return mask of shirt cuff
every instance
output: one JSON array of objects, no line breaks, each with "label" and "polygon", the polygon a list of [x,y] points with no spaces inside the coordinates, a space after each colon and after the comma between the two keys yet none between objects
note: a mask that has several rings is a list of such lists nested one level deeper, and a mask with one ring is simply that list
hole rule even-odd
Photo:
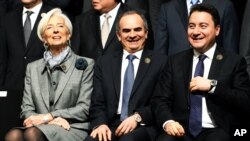
[{"label": "shirt cuff", "polygon": [[164,128],[166,124],[171,123],[176,121],[173,120],[168,120],[164,122],[163,125],[163,130],[165,130],[165,128]]},{"label": "shirt cuff", "polygon": [[209,94],[213,94],[215,90],[216,86],[215,86],[209,91],[208,92]]}]

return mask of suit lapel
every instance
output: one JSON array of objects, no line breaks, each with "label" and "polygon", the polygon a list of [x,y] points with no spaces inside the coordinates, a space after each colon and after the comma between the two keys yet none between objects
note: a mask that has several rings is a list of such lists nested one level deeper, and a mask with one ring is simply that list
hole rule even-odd
[{"label": "suit lapel", "polygon": [[[102,46],[100,46],[97,47],[102,49],[100,50],[103,50],[102,45],[101,39],[101,35],[100,24],[100,13],[96,11],[94,11],[92,15],[91,13],[90,20],[90,25],[92,25],[93,29],[94,36],[96,40],[96,42],[100,45]],[[85,26],[84,24],[83,26]]]},{"label": "suit lapel", "polygon": [[212,63],[210,69],[208,78],[211,79],[218,78],[215,76],[219,74],[218,71],[221,70],[222,64],[224,59],[223,59],[224,57],[222,52],[220,51],[218,46],[217,45],[213,58]]},{"label": "suit lapel", "polygon": [[184,86],[185,94],[184,92],[187,102],[188,100],[188,104],[190,100],[189,95],[190,94],[189,89],[189,84],[192,76],[192,72],[193,58],[193,51],[191,48],[187,53],[183,59],[184,60],[188,60],[186,61],[182,61],[182,65],[180,65],[184,67],[181,69],[183,74]]},{"label": "suit lapel", "polygon": [[179,15],[179,19],[180,18],[185,29],[187,29],[188,19],[188,13],[187,8],[186,1],[182,0],[179,0],[175,1],[176,12],[177,11]]},{"label": "suit lapel", "polygon": [[142,55],[138,69],[135,80],[133,86],[132,93],[131,91],[131,96],[133,96],[133,95],[141,83],[141,82],[146,74],[148,70],[150,65],[151,65],[153,57],[152,59],[152,53],[150,51],[144,50],[142,54]]},{"label": "suit lapel", "polygon": [[112,61],[112,75],[115,87],[115,90],[116,92],[118,98],[120,94],[120,90],[121,86],[120,88],[121,80],[121,73],[122,53],[118,53],[114,55]]},{"label": "suit lapel", "polygon": [[[116,29],[115,24],[117,21],[119,16],[124,10],[124,6],[125,5],[121,4],[119,9],[117,13],[117,15],[114,22],[110,32],[106,43],[104,49],[105,51],[107,49],[114,39],[115,37],[116,39]],[[101,38],[101,35],[100,36]]]},{"label": "suit lapel", "polygon": [[69,65],[66,65],[69,67],[67,71],[65,72],[65,76],[62,77],[60,81],[60,83],[58,83],[58,86],[55,92],[55,96],[54,103],[55,105],[57,101],[61,95],[67,83],[70,78],[71,75],[74,70],[75,66],[73,65],[73,61],[74,63],[76,59],[76,55],[71,52],[72,56],[64,63],[69,63]]},{"label": "suit lapel", "polygon": [[49,86],[48,82],[49,82],[47,73],[45,68],[45,64],[43,61],[43,65],[39,65],[38,69],[37,71],[39,75],[38,76],[40,85],[40,89],[42,97],[48,111],[49,111],[50,107],[49,100],[49,89],[48,84]]},{"label": "suit lapel", "polygon": [[21,45],[23,49],[24,52],[26,49],[25,41],[24,36],[23,24],[22,21],[23,21],[22,16],[22,8],[19,8],[17,11],[16,17],[12,18],[14,23],[16,23],[17,27],[18,30],[14,31],[17,36],[22,43],[24,45]]}]

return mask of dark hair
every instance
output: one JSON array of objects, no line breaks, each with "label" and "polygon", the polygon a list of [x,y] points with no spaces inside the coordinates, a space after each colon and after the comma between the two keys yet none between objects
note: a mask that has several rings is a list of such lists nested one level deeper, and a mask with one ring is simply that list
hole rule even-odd
[{"label": "dark hair", "polygon": [[118,32],[120,29],[119,23],[120,23],[121,18],[127,15],[137,14],[138,15],[142,18],[144,25],[144,27],[147,31],[149,27],[148,28],[148,23],[146,18],[145,18],[144,14],[143,14],[140,12],[136,10],[130,10],[125,12],[124,12],[121,14],[120,14],[116,23],[116,31]]},{"label": "dark hair", "polygon": [[206,12],[210,14],[211,15],[214,22],[215,27],[216,26],[220,25],[220,18],[219,14],[217,10],[214,6],[207,4],[202,3],[200,4],[196,4],[192,6],[190,12],[189,17],[190,19],[190,15],[191,17],[192,13],[197,12]]}]

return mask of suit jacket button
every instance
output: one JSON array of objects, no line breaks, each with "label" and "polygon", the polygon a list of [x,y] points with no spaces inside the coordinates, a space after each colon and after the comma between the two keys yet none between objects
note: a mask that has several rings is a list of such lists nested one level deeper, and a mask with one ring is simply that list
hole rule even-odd
[{"label": "suit jacket button", "polygon": [[66,70],[66,66],[64,65],[63,65],[60,67],[64,70]]},{"label": "suit jacket button", "polygon": [[25,55],[24,59],[26,60],[27,58]]},{"label": "suit jacket button", "polygon": [[56,85],[56,82],[51,83],[54,85]]}]

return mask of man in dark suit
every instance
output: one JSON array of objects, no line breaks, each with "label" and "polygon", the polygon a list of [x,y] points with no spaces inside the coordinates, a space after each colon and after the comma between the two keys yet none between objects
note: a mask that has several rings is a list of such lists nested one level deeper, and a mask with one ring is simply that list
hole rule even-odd
[{"label": "man in dark suit", "polygon": [[249,76],[250,76],[250,0],[248,0],[246,6],[244,15],[242,23],[241,33],[240,40],[240,46],[239,51],[240,55],[244,56],[246,58],[248,66],[248,68],[247,68]]},{"label": "man in dark suit", "polygon": [[[84,56],[95,59],[95,61],[98,57],[111,52],[119,50],[123,50],[116,36],[114,23],[116,22],[117,18],[118,15],[123,12],[128,8],[121,3],[120,4],[120,0],[92,0],[93,9],[84,13],[78,17],[76,18],[73,35],[72,40],[72,48],[75,52],[75,53],[79,55]],[[111,17],[108,19],[109,23],[109,34],[107,40],[105,44],[102,44],[101,30],[105,19],[104,15],[108,13]]]},{"label": "man in dark suit", "polygon": [[[16,10],[14,10],[6,15],[1,22],[2,22],[2,26],[0,30],[1,34],[0,41],[0,85],[5,88],[3,89],[8,91],[7,97],[1,98],[0,106],[0,110],[2,114],[0,118],[1,126],[1,134],[3,134],[11,127],[18,126],[21,122],[19,117],[20,113],[20,108],[23,92],[25,71],[27,63],[29,63],[35,60],[42,58],[45,49],[42,42],[38,39],[37,34],[37,25],[41,18],[41,13],[47,12],[52,8],[42,3],[42,0],[35,0],[29,1],[21,0],[23,6]],[[30,17],[32,30],[28,41],[26,46],[24,34],[24,22],[26,19],[28,10],[31,10],[33,12]],[[3,135],[0,136],[3,137]]]},{"label": "man in dark suit", "polygon": [[[153,90],[154,90],[157,79],[166,61],[166,56],[154,54],[152,51],[145,49],[146,44],[145,42],[148,37],[148,27],[146,19],[141,13],[134,11],[126,11],[118,20],[117,31],[117,35],[123,46],[123,51],[120,51],[105,55],[99,58],[96,64],[94,74],[94,87],[91,100],[90,115],[91,127],[92,131],[90,135],[85,141],[99,140],[126,141],[136,141],[140,140],[147,141],[154,141],[157,134],[154,124],[154,119],[151,110],[150,102]],[[129,61],[129,57],[133,57],[134,60]],[[133,76],[128,79],[128,78],[131,74]],[[135,70],[130,70],[132,68]]]},{"label": "man in dark suit", "polygon": [[[172,0],[167,2],[162,6],[160,11],[158,24],[157,31],[155,35],[155,50],[168,55],[172,55],[189,48],[189,43],[187,38],[186,33],[188,26],[188,20],[189,10],[192,5],[191,0]],[[239,27],[237,18],[235,10],[233,4],[228,0],[199,0],[198,3],[205,3],[210,4],[217,8],[221,18],[221,32],[216,41],[218,45],[223,46],[227,50],[238,53],[239,35]]]},{"label": "man in dark suit", "polygon": [[159,137],[157,141],[175,141],[179,140],[188,141],[229,141],[230,136],[230,126],[232,118],[237,115],[249,114],[249,110],[250,104],[249,100],[250,96],[250,85],[248,75],[246,71],[246,63],[245,59],[233,53],[224,51],[223,48],[216,43],[216,38],[219,34],[221,28],[219,15],[217,10],[210,5],[200,4],[201,5],[196,5],[191,9],[188,27],[188,39],[192,47],[193,48],[169,57],[167,64],[159,80],[153,97],[152,104],[158,125],[162,128],[163,133]]}]

